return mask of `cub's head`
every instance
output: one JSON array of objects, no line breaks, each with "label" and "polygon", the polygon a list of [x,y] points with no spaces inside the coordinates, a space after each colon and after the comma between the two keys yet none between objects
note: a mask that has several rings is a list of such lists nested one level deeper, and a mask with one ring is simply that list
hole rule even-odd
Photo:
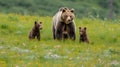
[{"label": "cub's head", "polygon": [[73,22],[75,16],[74,13],[74,9],[67,9],[69,8],[65,9],[65,8],[60,10],[62,11],[61,17],[62,21],[66,23],[64,24],[68,24],[72,22]]},{"label": "cub's head", "polygon": [[35,20],[34,25],[35,23],[35,28],[40,29],[42,29],[42,22],[36,22]]},{"label": "cub's head", "polygon": [[84,28],[79,27],[80,36],[81,35],[86,35],[86,29],[88,28],[84,27]]}]

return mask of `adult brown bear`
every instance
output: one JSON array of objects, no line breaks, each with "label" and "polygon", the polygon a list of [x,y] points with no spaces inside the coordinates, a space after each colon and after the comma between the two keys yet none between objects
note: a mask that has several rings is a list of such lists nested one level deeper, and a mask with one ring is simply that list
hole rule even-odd
[{"label": "adult brown bear", "polygon": [[76,38],[76,32],[75,34],[76,30],[76,26],[74,20],[75,15],[74,14],[74,9],[69,9],[65,7],[61,7],[63,8],[60,8],[58,12],[54,15],[53,20],[53,35],[54,39],[56,39],[61,40],[63,37],[64,39],[64,37],[63,33],[66,32],[67,32],[67,37],[65,38],[71,38],[69,39],[75,40]]}]

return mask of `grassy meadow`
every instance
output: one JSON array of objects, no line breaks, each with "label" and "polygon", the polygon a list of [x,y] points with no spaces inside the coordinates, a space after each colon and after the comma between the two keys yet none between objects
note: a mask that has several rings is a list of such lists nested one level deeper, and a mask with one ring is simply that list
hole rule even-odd
[{"label": "grassy meadow", "polygon": [[[53,40],[52,31],[52,17],[42,16],[25,16],[14,14],[0,14],[0,67],[120,67],[120,25],[119,21],[102,20],[93,18],[94,19],[84,18],[81,19],[77,18],[75,19],[76,25],[76,38],[78,38],[74,41],[68,40],[56,41],[58,40]],[[43,28],[41,31],[41,40],[39,41],[36,40],[38,39],[30,40],[28,38],[28,36],[29,32],[33,26],[34,25],[34,21],[42,21],[43,23]],[[83,43],[79,43],[79,26],[83,27],[87,27],[87,32],[90,42],[90,44]]]}]

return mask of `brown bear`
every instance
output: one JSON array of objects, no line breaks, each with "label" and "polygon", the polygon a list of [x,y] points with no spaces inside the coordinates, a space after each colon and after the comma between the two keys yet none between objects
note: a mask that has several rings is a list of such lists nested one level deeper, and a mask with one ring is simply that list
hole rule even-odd
[{"label": "brown bear", "polygon": [[[59,40],[63,39],[64,36],[63,35],[66,31],[67,33],[67,37],[64,38],[69,38],[73,40],[77,39],[76,38],[76,34],[75,31],[76,33],[76,28],[74,20],[75,15],[74,14],[74,9],[68,9],[67,7],[63,7],[61,8],[60,8],[58,12],[54,15],[53,20],[53,35],[54,39],[58,39]],[[68,29],[63,29],[65,27]]]},{"label": "brown bear", "polygon": [[65,25],[62,30],[62,38],[64,39],[68,39],[69,37],[69,35],[67,31],[67,29],[68,29]]},{"label": "brown bear", "polygon": [[79,31],[80,35],[79,42],[84,42],[89,43],[89,41],[87,35],[86,29],[88,28],[84,27],[84,28],[79,27]]},{"label": "brown bear", "polygon": [[36,36],[39,41],[40,39],[40,31],[42,28],[42,22],[36,22],[35,20],[34,25],[34,27],[32,29],[29,34],[29,39],[35,39]]}]

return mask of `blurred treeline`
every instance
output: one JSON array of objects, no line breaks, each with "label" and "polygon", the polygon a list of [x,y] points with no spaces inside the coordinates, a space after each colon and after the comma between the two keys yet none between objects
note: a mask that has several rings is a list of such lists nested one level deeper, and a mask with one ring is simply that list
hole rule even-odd
[{"label": "blurred treeline", "polygon": [[120,0],[0,0],[0,13],[16,13],[26,15],[32,15],[47,16],[52,16],[57,12],[60,7],[65,6],[70,8],[74,8],[75,9],[75,13],[77,17],[92,17],[105,18],[109,17],[107,18],[115,18],[119,16],[120,14]]}]

